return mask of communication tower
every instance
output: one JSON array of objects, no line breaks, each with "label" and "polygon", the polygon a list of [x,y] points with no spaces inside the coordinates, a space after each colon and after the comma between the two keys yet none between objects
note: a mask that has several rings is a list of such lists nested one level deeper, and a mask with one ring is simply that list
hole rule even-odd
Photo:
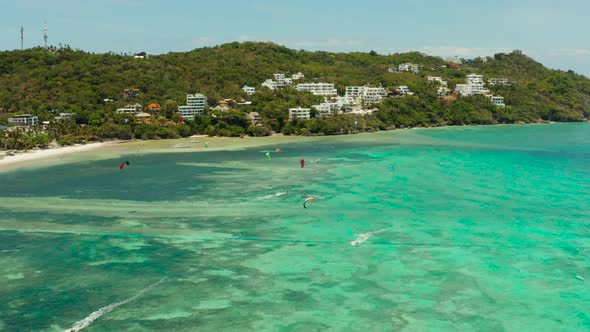
[{"label": "communication tower", "polygon": [[46,20],[44,24],[44,30],[43,28],[44,36],[43,34],[44,40],[44,48],[47,49],[48,47],[48,28]]}]

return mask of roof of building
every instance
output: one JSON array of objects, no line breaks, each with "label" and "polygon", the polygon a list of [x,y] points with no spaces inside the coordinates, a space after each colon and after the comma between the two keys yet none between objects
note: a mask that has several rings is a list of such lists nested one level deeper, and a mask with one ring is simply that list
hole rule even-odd
[{"label": "roof of building", "polygon": [[140,117],[145,118],[150,117],[152,116],[148,113],[147,113],[141,112],[143,113],[139,113],[135,114],[135,117]]},{"label": "roof of building", "polygon": [[229,106],[225,105],[219,105],[217,106],[216,106],[212,108],[213,110],[222,111],[229,111],[231,108]]},{"label": "roof of building", "polygon": [[141,108],[142,106],[141,104],[137,103],[133,104],[129,104],[124,107],[126,108]]},{"label": "roof of building", "polygon": [[148,105],[147,108],[161,108],[160,104],[156,103],[152,103]]}]

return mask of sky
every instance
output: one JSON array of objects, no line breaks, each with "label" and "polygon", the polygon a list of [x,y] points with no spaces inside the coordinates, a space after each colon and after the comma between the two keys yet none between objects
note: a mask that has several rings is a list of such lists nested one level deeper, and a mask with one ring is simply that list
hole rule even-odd
[{"label": "sky", "polygon": [[47,22],[50,45],[67,44],[73,48],[96,52],[136,53],[142,51],[154,54],[183,51],[235,41],[270,41],[296,49],[334,51],[338,52],[374,50],[381,54],[414,51],[444,57],[456,56],[470,58],[518,49],[550,68],[575,71],[590,77],[590,0],[580,0],[338,0],[147,0],[0,0],[0,50],[20,49],[20,27],[24,26],[25,48],[43,45],[43,23]]}]

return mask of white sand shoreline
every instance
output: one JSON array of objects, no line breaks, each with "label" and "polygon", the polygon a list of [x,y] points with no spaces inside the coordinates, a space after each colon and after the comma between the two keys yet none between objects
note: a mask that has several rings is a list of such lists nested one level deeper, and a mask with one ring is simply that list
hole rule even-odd
[{"label": "white sand shoreline", "polygon": [[111,141],[107,142],[99,142],[80,145],[69,146],[46,149],[35,150],[23,152],[18,152],[14,155],[5,155],[0,158],[0,167],[5,166],[29,162],[52,157],[60,157],[63,155],[85,151],[93,150],[104,146],[116,143],[115,141]]}]

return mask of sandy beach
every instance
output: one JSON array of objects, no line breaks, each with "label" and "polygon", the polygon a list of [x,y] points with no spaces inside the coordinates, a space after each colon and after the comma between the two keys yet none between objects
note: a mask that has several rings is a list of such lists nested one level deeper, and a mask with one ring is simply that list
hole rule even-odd
[{"label": "sandy beach", "polygon": [[236,150],[260,146],[274,146],[278,147],[282,144],[313,139],[308,137],[275,135],[266,137],[246,137],[242,138],[195,136],[178,139],[152,140],[145,141],[141,140],[99,142],[80,145],[19,152],[12,156],[0,151],[0,171],[8,171],[20,167],[41,167],[70,162],[86,158],[90,155],[92,159],[107,159],[129,154],[205,152],[205,151]]},{"label": "sandy beach", "polygon": [[0,167],[18,164],[26,164],[37,160],[51,158],[59,158],[65,155],[75,153],[94,150],[102,147],[116,143],[117,142],[99,142],[95,143],[91,143],[82,145],[69,146],[47,149],[18,152],[14,155],[8,155],[6,154],[0,155]]}]

